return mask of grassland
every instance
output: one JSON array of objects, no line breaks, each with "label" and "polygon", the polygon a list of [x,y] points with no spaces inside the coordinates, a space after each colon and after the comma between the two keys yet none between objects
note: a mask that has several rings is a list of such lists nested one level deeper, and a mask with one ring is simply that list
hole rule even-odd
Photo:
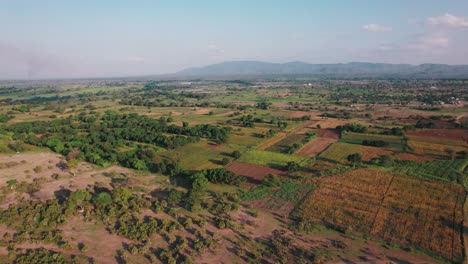
[{"label": "grassland", "polygon": [[352,154],[359,153],[360,151],[361,146],[360,145],[347,143],[337,142],[332,145],[325,150],[325,151],[321,153],[319,157],[323,159],[335,162],[342,163],[347,163],[347,157]]},{"label": "grassland", "polygon": [[301,144],[307,138],[307,134],[290,134],[276,143],[274,145],[267,148],[264,150],[282,153],[288,153],[288,152],[294,144]]},{"label": "grassland", "polygon": [[305,165],[310,161],[308,158],[287,154],[278,153],[274,152],[251,149],[243,154],[239,160],[239,162],[251,163],[256,164],[263,165],[275,168],[284,169],[288,162],[296,162],[301,165]]},{"label": "grassland", "polygon": [[388,146],[394,148],[401,149],[402,147],[402,137],[386,135],[370,134],[360,133],[356,133],[348,132],[343,135],[341,140],[340,141],[345,143],[358,144],[362,144],[364,140],[375,141],[382,141],[388,143]]}]

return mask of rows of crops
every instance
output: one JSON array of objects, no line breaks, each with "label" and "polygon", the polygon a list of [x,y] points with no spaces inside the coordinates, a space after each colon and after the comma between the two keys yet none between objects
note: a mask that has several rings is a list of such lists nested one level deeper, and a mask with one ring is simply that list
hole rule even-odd
[{"label": "rows of crops", "polygon": [[465,169],[468,164],[468,160],[462,159],[456,159],[454,160],[445,160],[431,161],[423,163],[418,163],[410,161],[400,162],[393,169],[394,172],[399,174],[436,180],[446,181],[459,183],[465,185],[466,179],[467,178],[464,172]]},{"label": "rows of crops", "polygon": [[340,141],[342,142],[354,144],[362,144],[364,140],[373,141],[382,141],[388,143],[388,146],[393,148],[397,148],[401,149],[402,147],[402,137],[396,136],[387,135],[373,134],[355,133],[349,132],[343,135],[341,140]]},{"label": "rows of crops", "polygon": [[319,157],[328,160],[340,163],[345,163],[347,162],[347,158],[350,154],[359,153],[360,151],[360,145],[345,143],[341,142],[337,142],[329,147],[325,151],[321,153]]},{"label": "rows of crops", "polygon": [[463,212],[462,208],[465,196],[465,191],[460,185],[430,181],[409,177],[395,176],[391,174],[375,170],[361,169],[347,172],[340,176],[325,177],[320,180],[318,189],[314,190],[295,211],[295,216],[303,219],[318,220],[341,229],[357,231],[372,235],[377,238],[434,252],[449,260],[457,262],[463,258],[463,245],[461,239],[463,224]]}]

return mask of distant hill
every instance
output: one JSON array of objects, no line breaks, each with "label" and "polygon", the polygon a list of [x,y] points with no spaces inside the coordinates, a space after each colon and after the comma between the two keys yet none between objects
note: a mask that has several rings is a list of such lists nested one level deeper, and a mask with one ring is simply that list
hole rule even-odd
[{"label": "distant hill", "polygon": [[274,63],[255,61],[229,61],[227,62],[194,68],[189,68],[176,73],[175,76],[196,77],[218,77],[241,76],[289,76],[293,75],[302,76],[340,78],[422,78],[426,79],[447,78],[468,78],[468,65],[423,64],[419,65],[354,62],[343,64],[313,64],[302,62]]}]

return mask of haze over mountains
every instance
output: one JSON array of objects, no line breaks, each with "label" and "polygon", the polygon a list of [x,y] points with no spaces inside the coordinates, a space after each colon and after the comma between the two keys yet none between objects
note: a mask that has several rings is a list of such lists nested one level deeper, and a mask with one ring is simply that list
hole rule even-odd
[{"label": "haze over mountains", "polygon": [[417,65],[356,62],[332,64],[313,64],[302,62],[274,63],[255,61],[228,61],[222,63],[209,65],[204,67],[190,68],[177,72],[175,76],[198,77],[260,76],[306,76],[336,78],[419,78],[423,79],[442,78],[468,78],[468,65],[425,64]]}]

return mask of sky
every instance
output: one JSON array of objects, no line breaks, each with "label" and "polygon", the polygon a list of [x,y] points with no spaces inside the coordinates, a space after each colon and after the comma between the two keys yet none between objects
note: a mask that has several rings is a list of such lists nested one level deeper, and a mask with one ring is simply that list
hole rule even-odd
[{"label": "sky", "polygon": [[302,61],[312,63],[374,62],[416,64],[429,63],[458,64],[468,64],[468,0],[393,0],[389,1],[363,0],[238,0],[234,1],[204,0],[181,1],[177,0],[127,0],[83,0],[79,1],[63,0],[0,0],[0,79],[36,79],[51,78],[116,77],[172,73],[190,67],[202,66],[225,61],[254,60],[276,62]]}]

